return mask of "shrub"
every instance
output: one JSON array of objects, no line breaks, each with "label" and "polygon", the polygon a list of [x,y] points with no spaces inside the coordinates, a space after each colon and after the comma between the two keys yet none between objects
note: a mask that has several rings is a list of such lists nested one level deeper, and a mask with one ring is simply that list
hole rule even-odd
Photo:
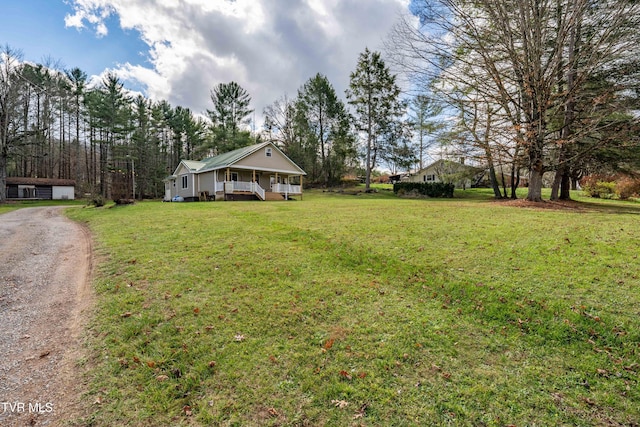
[{"label": "shrub", "polygon": [[103,207],[105,203],[103,198],[101,195],[97,195],[93,197],[91,201],[91,204],[96,207]]},{"label": "shrub", "polygon": [[623,177],[616,181],[615,191],[619,198],[625,200],[631,197],[638,197],[640,194],[640,179],[636,179],[629,177]]},{"label": "shrub", "polygon": [[454,193],[455,185],[448,183],[424,183],[403,182],[394,184],[393,189],[394,193],[402,196],[407,194],[416,193],[421,194],[419,195],[435,198],[452,198]]},{"label": "shrub", "polygon": [[600,197],[600,192],[598,187],[598,183],[606,181],[609,178],[614,179],[612,177],[606,177],[603,175],[592,175],[585,177],[580,180],[580,185],[583,191],[591,197]]},{"label": "shrub", "polygon": [[615,188],[616,190],[616,181],[600,181],[596,183],[595,190],[597,194],[597,197],[608,199],[614,198],[616,195]]},{"label": "shrub", "polygon": [[581,179],[580,184],[583,191],[591,197],[600,198],[612,198],[616,197],[622,199],[627,199],[640,194],[640,179],[636,179],[628,176],[618,175],[614,176],[610,175],[591,175]]}]

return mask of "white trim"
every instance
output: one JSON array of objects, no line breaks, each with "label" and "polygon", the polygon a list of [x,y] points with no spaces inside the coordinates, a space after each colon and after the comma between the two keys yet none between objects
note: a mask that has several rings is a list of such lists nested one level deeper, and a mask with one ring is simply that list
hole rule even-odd
[{"label": "white trim", "polygon": [[266,168],[250,166],[246,166],[230,165],[231,166],[220,167],[216,169],[209,169],[201,171],[193,172],[194,174],[198,174],[215,171],[223,170],[229,168],[234,169],[251,171],[255,170],[257,172],[267,172],[280,173],[290,175],[300,176],[304,176],[307,174],[299,172],[301,171],[283,170]]}]

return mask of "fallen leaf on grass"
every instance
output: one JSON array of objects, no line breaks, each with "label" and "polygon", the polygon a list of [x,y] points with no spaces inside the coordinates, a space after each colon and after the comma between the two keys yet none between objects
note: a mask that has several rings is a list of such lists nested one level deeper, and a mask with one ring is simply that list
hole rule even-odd
[{"label": "fallen leaf on grass", "polygon": [[362,418],[365,416],[365,412],[369,404],[365,403],[363,404],[362,404],[356,413],[353,417],[354,421],[356,419]]},{"label": "fallen leaf on grass", "polygon": [[352,377],[347,371],[343,370],[341,370],[339,374],[343,377],[351,381]]},{"label": "fallen leaf on grass", "polygon": [[182,409],[183,413],[187,416],[191,416],[192,414],[192,410],[190,406],[188,405],[184,405]]},{"label": "fallen leaf on grass", "polygon": [[126,312],[120,315],[121,318],[127,318],[133,315],[132,314],[131,312]]},{"label": "fallen leaf on grass", "polygon": [[332,400],[331,403],[334,404],[335,407],[342,409],[349,405],[350,404],[346,401],[342,400]]},{"label": "fallen leaf on grass", "polygon": [[278,417],[279,415],[278,411],[274,408],[270,407],[272,408],[268,408],[268,410],[267,410],[270,416],[274,417]]},{"label": "fallen leaf on grass", "polygon": [[166,375],[160,375],[156,377],[156,380],[162,382],[167,380],[170,378]]},{"label": "fallen leaf on grass", "polygon": [[236,334],[234,338],[236,342],[241,342],[245,340],[245,336],[241,334]]}]

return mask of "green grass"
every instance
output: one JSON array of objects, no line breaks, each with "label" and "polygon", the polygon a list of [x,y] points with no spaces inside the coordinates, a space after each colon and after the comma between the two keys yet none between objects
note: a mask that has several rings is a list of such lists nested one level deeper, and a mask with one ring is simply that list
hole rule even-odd
[{"label": "green grass", "polygon": [[628,203],[585,204],[581,212],[518,208],[490,201],[490,192],[470,191],[450,200],[404,200],[382,190],[377,194],[305,193],[303,202],[169,203],[146,202],[127,207],[70,209],[69,216],[88,223],[94,234],[100,261],[96,278],[97,306],[90,328],[89,355],[84,366],[91,383],[86,400],[91,412],[79,425],[313,426],[362,425],[374,426],[453,425],[469,426],[538,425],[629,425],[640,419],[640,304],[638,258],[640,251],[640,206]]}]

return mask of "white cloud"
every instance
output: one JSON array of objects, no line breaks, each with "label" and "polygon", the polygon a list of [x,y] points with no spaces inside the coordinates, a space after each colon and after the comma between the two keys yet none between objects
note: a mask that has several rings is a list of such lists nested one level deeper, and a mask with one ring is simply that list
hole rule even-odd
[{"label": "white cloud", "polygon": [[171,104],[187,107],[198,113],[210,107],[209,90],[218,84],[235,80],[250,93],[259,120],[263,109],[284,94],[294,95],[300,86],[318,72],[326,75],[341,96],[347,87],[350,73],[355,67],[359,53],[366,48],[381,49],[383,39],[395,21],[399,12],[407,8],[410,0],[86,0],[70,0],[75,13],[66,16],[67,27],[92,28],[98,36],[108,36],[107,17],[117,16],[123,30],[136,30],[149,48],[148,59],[150,65],[124,64],[116,71],[121,78],[137,82],[146,88],[148,96],[154,99],[167,99]]}]

